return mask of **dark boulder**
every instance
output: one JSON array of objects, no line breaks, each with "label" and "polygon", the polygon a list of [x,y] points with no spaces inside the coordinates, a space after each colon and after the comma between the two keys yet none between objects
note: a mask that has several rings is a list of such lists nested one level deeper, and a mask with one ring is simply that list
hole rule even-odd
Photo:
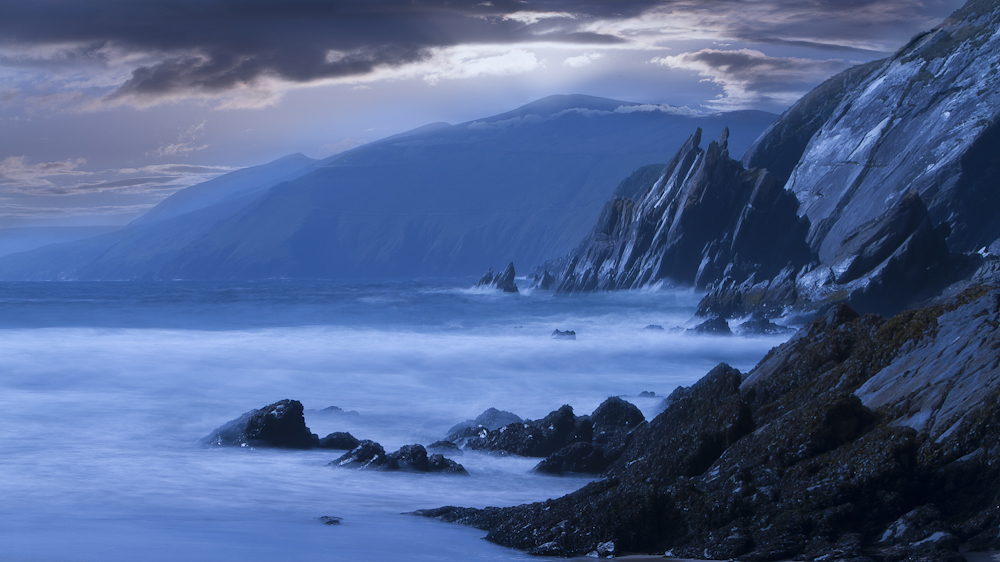
[{"label": "dark boulder", "polygon": [[[465,447],[469,449],[489,451],[500,453],[534,457],[545,456],[552,452],[552,448],[546,441],[540,428],[531,423],[513,423],[494,431],[480,429],[466,443]],[[475,432],[475,428],[468,428]]]},{"label": "dark boulder", "polygon": [[370,465],[380,466],[385,464],[386,454],[383,448],[379,443],[369,440],[362,440],[358,446],[329,464],[333,466],[357,468],[366,468]]},{"label": "dark boulder", "polygon": [[362,442],[347,432],[334,432],[320,439],[317,447],[325,449],[353,450]]},{"label": "dark boulder", "polygon": [[538,420],[526,420],[522,422],[512,423],[493,431],[483,428],[467,428],[456,434],[450,439],[454,442],[461,442],[469,449],[533,457],[546,457],[570,443],[578,441],[590,441],[592,437],[592,424],[587,416],[576,417],[571,406],[565,405]]},{"label": "dark boulder", "polygon": [[381,445],[372,441],[365,440],[356,448],[330,464],[334,466],[374,470],[420,472],[435,472],[457,474],[468,474],[463,466],[439,454],[428,455],[426,450],[421,444],[407,445],[390,454],[386,454]]},{"label": "dark boulder", "polygon": [[387,456],[385,462],[380,468],[387,470],[397,470],[415,472],[438,472],[456,474],[468,474],[463,466],[439,454],[428,455],[426,450],[421,444],[405,445]]},{"label": "dark boulder", "polygon": [[446,439],[450,439],[461,431],[467,428],[474,428],[483,427],[491,431],[512,423],[517,423],[522,421],[520,417],[510,412],[490,407],[474,419],[459,423],[448,430]]},{"label": "dark boulder", "polygon": [[721,317],[717,316],[707,320],[688,330],[690,332],[719,335],[731,335],[732,333],[727,321]]},{"label": "dark boulder", "polygon": [[463,452],[459,446],[451,441],[439,440],[429,445],[426,449],[433,451],[443,451],[450,455],[463,455]]},{"label": "dark boulder", "polygon": [[618,397],[610,397],[595,409],[590,418],[593,424],[594,442],[599,445],[608,449],[619,450],[625,447],[625,436],[631,432],[646,420],[643,415],[636,406]]},{"label": "dark boulder", "polygon": [[551,334],[553,338],[560,339],[569,339],[576,340],[576,332],[570,330],[562,331],[557,329]]},{"label": "dark boulder", "polygon": [[468,473],[462,465],[452,460],[445,457],[441,454],[433,454],[428,457],[429,472],[435,472],[457,474],[467,475]]},{"label": "dark boulder", "polygon": [[333,516],[322,516],[318,518],[323,524],[328,525],[340,525],[344,518]]},{"label": "dark boulder", "polygon": [[318,445],[318,437],[311,433],[305,423],[302,404],[298,401],[286,399],[255,410],[250,411],[218,428],[200,441],[202,444],[222,446],[269,447],[300,449],[309,449]]}]

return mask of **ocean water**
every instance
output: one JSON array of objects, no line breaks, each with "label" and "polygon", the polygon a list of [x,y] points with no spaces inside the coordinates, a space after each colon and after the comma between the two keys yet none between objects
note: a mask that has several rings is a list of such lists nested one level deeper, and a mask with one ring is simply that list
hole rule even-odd
[{"label": "ocean water", "polygon": [[[530,471],[539,460],[468,453],[453,458],[468,468],[469,477],[357,471],[327,466],[340,452],[201,447],[198,440],[239,414],[285,398],[299,399],[309,411],[335,405],[359,415],[326,415],[307,411],[306,421],[314,434],[348,430],[358,438],[377,440],[389,451],[410,443],[428,444],[441,438],[451,426],[492,406],[536,419],[566,403],[583,415],[614,394],[634,402],[649,417],[657,413],[660,398],[637,398],[643,390],[665,396],[678,385],[690,385],[721,361],[746,371],[786,337],[718,337],[690,335],[675,327],[687,327],[700,295],[690,291],[662,290],[584,295],[557,295],[539,291],[510,295],[470,288],[473,279],[386,283],[272,282],[250,283],[3,283],[0,293],[0,559],[13,561],[428,560],[539,560],[482,540],[482,531],[406,515],[408,511],[445,505],[504,506],[562,496],[588,483],[590,476],[541,476]],[[556,328],[577,331],[575,342],[550,338]],[[327,514],[344,518],[340,526],[325,526],[316,519]],[[642,330],[648,324],[662,324],[664,331]]]}]

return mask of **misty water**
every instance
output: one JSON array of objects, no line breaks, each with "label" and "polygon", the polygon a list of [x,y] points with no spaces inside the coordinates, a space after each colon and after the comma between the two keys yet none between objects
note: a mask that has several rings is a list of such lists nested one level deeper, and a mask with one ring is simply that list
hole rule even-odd
[{"label": "misty water", "polygon": [[[348,284],[280,281],[236,284],[189,283],[0,283],[0,540],[5,560],[31,561],[236,560],[538,560],[482,540],[482,531],[401,514],[442,505],[503,506],[555,498],[585,485],[591,477],[537,475],[530,470],[540,460],[469,453],[452,457],[467,468],[469,477],[360,471],[326,466],[341,452],[202,447],[197,442],[215,428],[247,411],[288,397],[304,402],[309,429],[321,436],[337,430],[380,442],[388,452],[410,442],[427,444],[442,438],[450,427],[493,406],[535,419],[567,403],[579,414],[589,413],[607,397],[616,394],[635,403],[650,418],[662,399],[637,397],[644,390],[664,396],[678,385],[690,385],[721,361],[746,371],[785,337],[717,337],[692,335],[671,328],[688,325],[700,295],[690,291],[662,290],[583,295],[559,295],[538,291],[511,295],[471,289],[472,279],[419,282]],[[313,412],[333,404],[360,415],[326,415]],[[576,341],[552,339],[556,329],[577,331]],[[343,517],[341,526],[325,526],[316,518],[326,515]],[[663,331],[641,329],[650,324],[663,325]]]}]

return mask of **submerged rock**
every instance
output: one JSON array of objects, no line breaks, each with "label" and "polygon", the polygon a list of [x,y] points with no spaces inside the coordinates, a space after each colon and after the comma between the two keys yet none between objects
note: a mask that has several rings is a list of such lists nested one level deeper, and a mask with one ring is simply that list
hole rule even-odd
[{"label": "submerged rock", "polygon": [[464,454],[460,447],[456,444],[450,441],[444,440],[440,440],[431,444],[427,448],[428,450],[437,451],[443,451],[450,455],[458,455],[459,456]]},{"label": "submerged rock", "polygon": [[553,338],[562,339],[569,339],[576,340],[576,332],[570,330],[562,331],[557,329],[551,334]]},{"label": "submerged rock", "polygon": [[688,330],[689,332],[693,332],[706,334],[725,335],[731,335],[732,333],[727,321],[720,317],[716,316],[707,320]]},{"label": "submerged rock", "polygon": [[375,442],[366,440],[353,450],[329,464],[332,466],[393,471],[426,472],[435,472],[457,474],[468,474],[463,466],[439,454],[428,455],[426,450],[421,444],[407,445],[390,454],[386,454],[381,445]]},{"label": "submerged rock", "polygon": [[332,466],[356,468],[365,468],[374,463],[377,467],[385,463],[386,454],[383,448],[379,443],[369,440],[363,440],[355,448],[329,464]]},{"label": "submerged rock", "polygon": [[333,516],[322,516],[317,519],[326,525],[340,525],[344,518]]},{"label": "submerged rock", "polygon": [[576,416],[569,405],[565,405],[538,420],[527,420],[511,423],[494,430],[483,427],[467,427],[448,436],[449,440],[467,449],[531,457],[547,457],[535,469],[539,471],[556,474],[567,472],[599,473],[617,458],[626,445],[633,430],[644,422],[641,412],[633,405],[617,397],[610,397],[589,416]]},{"label": "submerged rock", "polygon": [[509,424],[523,421],[520,417],[510,412],[490,407],[474,419],[457,424],[447,431],[447,435],[449,439],[454,435],[467,428],[477,428],[482,427],[490,430],[494,430]]},{"label": "submerged rock", "polygon": [[320,439],[317,445],[318,448],[329,449],[352,450],[362,443],[348,432],[334,432]]},{"label": "submerged rock", "polygon": [[255,410],[250,411],[218,428],[201,440],[201,444],[223,446],[262,447],[271,447],[301,449],[309,449],[317,446],[319,441],[317,436],[311,433],[305,423],[302,404],[298,401],[286,399]]}]

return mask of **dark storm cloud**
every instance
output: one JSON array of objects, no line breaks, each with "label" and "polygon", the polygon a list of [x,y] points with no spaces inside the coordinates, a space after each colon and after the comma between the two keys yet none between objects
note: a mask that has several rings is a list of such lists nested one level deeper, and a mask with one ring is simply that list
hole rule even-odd
[{"label": "dark storm cloud", "polygon": [[722,88],[723,94],[708,105],[723,109],[770,104],[787,105],[809,90],[816,82],[850,66],[848,60],[821,60],[790,57],[772,57],[753,49],[726,50],[704,49],[699,51],[654,59],[654,62],[676,69],[694,71]]},{"label": "dark storm cloud", "polygon": [[[628,27],[635,17],[653,15],[673,39],[691,30],[695,36],[795,47],[873,54],[887,41],[891,45],[907,38],[896,37],[954,0],[471,0],[0,0],[0,48],[7,47],[7,53],[0,53],[0,65],[12,68],[70,66],[89,60],[127,71],[115,81],[109,100],[155,100],[172,96],[218,95],[268,79],[303,84],[321,79],[364,76],[379,68],[397,68],[431,59],[437,49],[474,44],[512,44],[536,41],[600,46],[626,43],[643,34],[656,34],[657,24]],[[25,48],[54,48],[53,55],[21,56]],[[645,41],[643,49],[657,42]]]},{"label": "dark storm cloud", "polygon": [[[507,43],[535,39],[557,42],[608,44],[622,41],[617,37],[581,31],[553,20],[579,21],[600,18],[633,16],[658,3],[648,0],[570,2],[558,1],[532,1],[455,2],[440,0],[252,0],[248,1],[222,0],[40,0],[36,1],[6,0],[0,2],[0,36],[7,45],[84,45],[62,53],[60,57],[103,56],[99,51],[107,45],[130,52],[160,54],[159,59],[134,69],[131,78],[118,89],[114,96],[156,96],[178,91],[221,92],[266,76],[294,82],[365,74],[380,66],[398,66],[426,59],[431,48],[474,43]],[[504,17],[524,11],[564,13],[571,17],[546,18],[530,22]]]}]

